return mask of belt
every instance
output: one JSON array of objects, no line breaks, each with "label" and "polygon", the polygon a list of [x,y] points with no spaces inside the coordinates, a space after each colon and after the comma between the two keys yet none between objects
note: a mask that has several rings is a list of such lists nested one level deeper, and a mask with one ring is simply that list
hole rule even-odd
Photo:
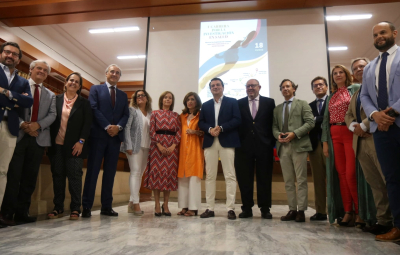
[{"label": "belt", "polygon": [[3,121],[8,121],[8,116],[3,116],[2,122]]},{"label": "belt", "polygon": [[337,123],[333,123],[330,125],[335,125],[342,126],[342,125],[346,126],[346,123],[344,122],[335,122]]},{"label": "belt", "polygon": [[157,133],[155,134],[173,135],[174,137],[176,134],[176,132],[165,130],[159,130],[155,132]]}]

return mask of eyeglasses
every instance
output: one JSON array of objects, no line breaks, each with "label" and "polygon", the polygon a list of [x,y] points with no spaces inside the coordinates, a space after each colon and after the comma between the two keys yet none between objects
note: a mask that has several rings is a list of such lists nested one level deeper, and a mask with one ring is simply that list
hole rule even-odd
[{"label": "eyeglasses", "polygon": [[3,52],[7,55],[13,54],[12,55],[14,58],[19,57],[19,53],[14,52],[7,50],[3,50]]},{"label": "eyeglasses", "polygon": [[250,88],[254,88],[260,85],[258,84],[249,84],[245,86],[248,90]]},{"label": "eyeglasses", "polygon": [[140,94],[136,96],[138,97],[137,98],[147,97],[146,96],[145,94]]},{"label": "eyeglasses", "polygon": [[320,85],[322,87],[326,85],[322,83],[317,83],[319,84],[314,84],[313,86],[314,88],[318,88]]}]

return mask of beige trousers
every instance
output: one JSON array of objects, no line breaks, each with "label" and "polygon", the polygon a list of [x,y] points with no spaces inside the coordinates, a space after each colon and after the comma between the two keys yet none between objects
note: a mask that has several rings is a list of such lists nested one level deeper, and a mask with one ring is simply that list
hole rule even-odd
[{"label": "beige trousers", "polygon": [[357,154],[356,154],[361,166],[366,180],[370,186],[373,194],[374,200],[377,210],[377,216],[378,224],[386,226],[387,225],[391,225],[393,220],[390,209],[389,204],[388,196],[386,187],[385,178],[382,172],[377,156],[373,139],[373,137],[367,138],[358,138]]},{"label": "beige trousers", "polygon": [[8,123],[5,121],[1,121],[0,124],[0,206],[1,206],[3,199],[7,182],[7,174],[9,166],[9,164],[12,158],[16,145],[17,137],[12,135],[9,131],[8,127]]},{"label": "beige trousers", "polygon": [[326,199],[327,195],[326,186],[326,158],[323,152],[322,146],[319,141],[317,148],[313,152],[309,152],[310,164],[312,172],[313,180],[314,184],[315,204],[315,208],[317,213],[326,214]]},{"label": "beige trousers", "polygon": [[[297,152],[292,149],[291,143],[286,144],[282,144],[280,148],[279,156],[284,180],[285,184],[285,188],[288,198],[289,210],[307,210],[308,202],[308,195],[307,172],[307,152]],[[298,187],[296,195],[296,186],[295,184],[296,178]]]},{"label": "beige trousers", "polygon": [[216,184],[216,180],[218,169],[218,161],[219,157],[221,160],[226,186],[226,206],[227,210],[234,210],[234,206],[235,202],[237,181],[236,180],[236,175],[234,165],[234,160],[235,152],[234,148],[225,148],[221,146],[217,137],[215,137],[212,146],[204,150],[205,159],[206,167],[206,181],[205,179],[206,195],[207,209],[214,211],[215,202]]}]

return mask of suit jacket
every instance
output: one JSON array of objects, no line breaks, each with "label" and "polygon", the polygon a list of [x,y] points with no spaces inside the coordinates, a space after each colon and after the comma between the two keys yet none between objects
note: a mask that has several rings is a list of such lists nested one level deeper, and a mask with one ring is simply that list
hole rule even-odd
[{"label": "suit jacket", "polygon": [[[4,88],[11,91],[13,97],[11,100],[6,96],[2,94],[0,96],[0,121],[3,119],[4,113],[7,109],[8,123],[8,128],[10,132],[13,136],[18,136],[19,130],[19,116],[21,110],[17,111],[20,108],[29,108],[33,105],[33,100],[30,89],[29,82],[25,79],[21,77],[16,73],[14,78],[9,87],[7,77],[3,69],[0,68],[0,87]],[[22,93],[28,94],[28,96],[22,95]],[[16,68],[13,72],[17,72]],[[17,104],[19,107],[15,107]]]},{"label": "suit jacket", "polygon": [[[313,115],[310,107],[306,101],[294,98],[290,109],[289,116],[288,128],[289,132],[293,132],[296,134],[296,138],[291,141],[292,149],[298,152],[311,151],[312,148],[308,133],[311,131],[315,124]],[[283,109],[283,103],[274,108],[273,133],[274,137],[278,140],[279,135],[282,131],[283,127],[282,115]],[[281,145],[279,141],[277,143],[277,151],[279,156],[279,150]]]},{"label": "suit jacket", "polygon": [[[68,119],[66,131],[64,141],[64,154],[66,158],[75,157],[72,154],[73,149],[72,148],[81,138],[86,140],[82,149],[82,153],[77,157],[81,158],[87,158],[88,152],[88,147],[87,143],[92,123],[92,110],[89,101],[81,96],[78,96],[71,110],[70,115]],[[56,96],[56,109],[57,115],[55,120],[52,124],[50,128],[51,138],[52,147],[49,148],[49,155],[55,155],[55,140],[58,134],[60,127],[62,115],[62,110],[64,102],[64,93]]]},{"label": "suit jacket", "polygon": [[326,103],[325,105],[326,100],[324,103],[320,113],[318,113],[317,102],[315,99],[313,102],[309,103],[309,105],[315,118],[315,127],[310,131],[309,136],[312,146],[312,151],[314,151],[317,147],[319,142],[320,143],[321,143],[322,129],[321,127],[323,120],[325,109]]},{"label": "suit jacket", "polygon": [[[348,110],[346,113],[345,118],[346,125],[349,127],[352,122],[357,122],[356,111],[357,102],[357,98],[360,92],[360,90],[356,90],[358,91],[352,96]],[[362,121],[367,128],[367,132],[369,132],[370,126],[370,122],[367,116],[366,115],[362,105],[361,106],[360,114]],[[356,155],[357,155],[357,151],[358,141],[359,137],[357,135],[353,134],[353,147],[355,154]],[[367,142],[372,142],[370,143],[374,144],[373,139],[366,139]]]},{"label": "suit jacket", "polygon": [[[56,117],[56,98],[54,93],[43,86],[42,86],[40,98],[39,105],[38,117],[37,122],[40,126],[40,130],[37,130],[39,136],[36,139],[38,145],[44,147],[51,146],[50,126],[54,121]],[[27,122],[31,120],[31,108],[21,108],[23,111],[22,115],[20,118],[20,122],[27,121]],[[25,135],[29,135],[20,129],[17,141],[18,143]]]},{"label": "suit jacket", "polygon": [[238,130],[240,139],[241,147],[246,150],[254,146],[254,138],[259,140],[267,147],[274,148],[276,140],[272,133],[273,113],[275,107],[275,103],[274,99],[264,97],[260,95],[259,100],[259,105],[258,110],[256,116],[254,120],[251,114],[248,97],[243,98],[237,101],[238,103],[242,121],[240,126]]},{"label": "suit jacket", "polygon": [[[363,77],[363,84],[361,92],[361,102],[363,106],[366,116],[370,116],[373,111],[379,111],[377,100],[376,79],[375,72],[379,58],[379,56],[372,61],[364,68]],[[389,97],[388,106],[391,107],[398,112],[400,112],[400,46],[397,50],[395,57],[390,68],[389,83],[388,93]],[[377,123],[373,121],[370,124],[370,132],[373,133],[377,130]],[[400,128],[400,117],[395,118],[395,124]]]},{"label": "suit jacket", "polygon": [[[129,117],[129,113],[127,95],[126,93],[116,88],[116,97],[115,106],[113,109],[109,90],[106,84],[99,85],[95,85],[91,87],[89,97],[89,101],[93,111],[93,123],[90,135],[97,138],[103,138],[110,137],[105,129],[109,125],[118,125],[125,129],[125,127]],[[124,132],[123,130],[119,132],[118,137],[122,143],[124,139]]]},{"label": "suit jacket", "polygon": [[[238,128],[241,122],[241,115],[239,109],[238,104],[236,99],[223,96],[223,97],[218,117],[218,125],[222,126],[223,130],[218,137],[220,143],[222,147],[230,148],[235,147],[240,147],[240,141],[238,132]],[[215,120],[214,99],[211,99],[203,104],[201,109],[199,121],[199,125],[200,129],[204,131],[205,135],[204,136],[203,148],[207,148],[212,146],[214,138],[209,132],[209,128],[215,127]]]}]

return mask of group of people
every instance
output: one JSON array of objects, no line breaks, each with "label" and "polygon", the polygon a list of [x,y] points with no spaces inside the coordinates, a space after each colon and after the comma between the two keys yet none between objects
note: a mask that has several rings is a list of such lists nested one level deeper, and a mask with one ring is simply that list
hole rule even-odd
[{"label": "group of people", "polygon": [[[130,168],[130,198],[127,211],[138,216],[144,215],[139,203],[139,192],[144,174],[144,186],[154,192],[155,216],[172,216],[168,204],[170,191],[178,190],[178,207],[182,209],[177,215],[196,216],[201,208],[201,182],[205,168],[206,209],[199,218],[214,217],[216,186],[219,158],[221,163],[226,185],[226,207],[228,219],[236,219],[235,208],[236,186],[239,185],[243,205],[239,218],[252,218],[254,182],[256,176],[258,206],[264,219],[272,219],[271,208],[273,153],[275,145],[279,157],[289,205],[289,212],[281,217],[281,221],[306,222],[304,211],[308,205],[307,160],[309,155],[314,182],[316,212],[310,221],[327,221],[346,227],[356,226],[376,235],[376,241],[400,241],[400,141],[400,50],[395,43],[397,31],[391,22],[381,22],[373,27],[374,46],[381,52],[370,64],[367,58],[358,58],[351,62],[351,72],[343,65],[334,65],[331,75],[331,92],[328,96],[328,83],[324,77],[318,76],[311,81],[311,88],[317,99],[310,103],[295,97],[298,86],[292,80],[284,79],[279,86],[285,101],[275,107],[275,100],[259,95],[261,87],[257,79],[249,79],[246,84],[247,97],[237,100],[223,95],[225,83],[219,78],[213,78],[208,85],[214,98],[203,104],[196,93],[190,92],[184,97],[182,114],[174,112],[175,98],[173,92],[165,91],[158,99],[158,110],[152,111],[152,97],[144,90],[135,91],[128,106],[127,94],[116,87],[123,72],[115,63],[106,68],[106,83],[91,87],[88,101],[80,95],[83,77],[75,71],[66,78],[64,93],[57,96],[42,85],[51,70],[46,61],[36,60],[31,63],[29,81],[17,76],[15,67],[23,55],[17,43],[7,42],[1,46],[0,97],[0,144],[0,227],[36,221],[29,214],[30,198],[34,190],[44,148],[48,147],[54,190],[54,210],[47,215],[50,219],[63,217],[66,177],[71,195],[70,218],[90,217],[100,168],[103,162],[103,174],[101,192],[101,215],[119,216],[112,208],[112,192],[119,152],[126,153]],[[89,158],[82,196],[83,158]],[[159,204],[162,190],[164,203]]]}]

